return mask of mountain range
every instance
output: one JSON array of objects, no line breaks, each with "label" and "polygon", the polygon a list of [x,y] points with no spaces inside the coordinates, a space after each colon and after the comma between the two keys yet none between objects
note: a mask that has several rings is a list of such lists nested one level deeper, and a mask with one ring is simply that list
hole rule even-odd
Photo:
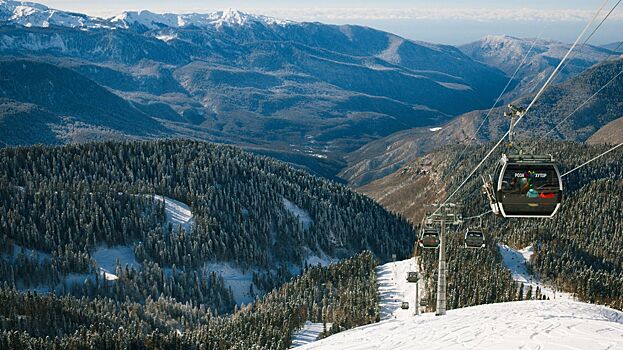
[{"label": "mountain range", "polygon": [[[96,139],[181,137],[235,144],[298,164],[322,175],[333,177],[344,164],[343,156],[370,141],[412,127],[441,124],[455,116],[490,104],[507,79],[502,71],[471,59],[455,47],[414,41],[368,27],[284,21],[230,10],[205,14],[156,14],[145,11],[125,13],[106,19],[55,10],[38,4],[2,1],[0,7],[0,53],[7,65],[22,66],[28,81],[28,94],[13,91],[23,82],[20,75],[0,81],[3,114],[1,130],[4,144],[63,143]],[[119,119],[119,110],[95,107],[103,100],[110,99],[125,109],[126,120]],[[55,78],[72,76],[72,86],[62,86]],[[68,91],[47,96],[46,86]],[[15,128],[23,128],[28,133],[14,133]],[[76,110],[78,104],[92,105]],[[71,89],[81,90],[81,94],[72,94]]]}]

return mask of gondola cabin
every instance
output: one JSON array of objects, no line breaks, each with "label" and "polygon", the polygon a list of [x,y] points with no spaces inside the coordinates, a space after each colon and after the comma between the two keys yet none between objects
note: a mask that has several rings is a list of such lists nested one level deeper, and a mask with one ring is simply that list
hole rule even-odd
[{"label": "gondola cabin", "polygon": [[478,249],[485,247],[485,239],[484,234],[481,230],[467,229],[464,239],[464,244],[465,248]]},{"label": "gondola cabin", "polygon": [[401,309],[409,309],[409,302],[402,302],[401,307]]},{"label": "gondola cabin", "polygon": [[523,217],[550,218],[554,216],[561,206],[563,191],[562,179],[558,168],[551,156],[533,155],[504,155],[498,166],[496,183],[494,184],[496,201],[492,206],[494,212],[504,217]]},{"label": "gondola cabin", "polygon": [[419,279],[418,274],[417,272],[408,272],[407,275],[407,282],[411,283],[415,283],[418,282]]},{"label": "gondola cabin", "polygon": [[419,242],[420,247],[427,249],[437,249],[440,244],[440,239],[438,231],[434,228],[425,228],[422,233]]}]

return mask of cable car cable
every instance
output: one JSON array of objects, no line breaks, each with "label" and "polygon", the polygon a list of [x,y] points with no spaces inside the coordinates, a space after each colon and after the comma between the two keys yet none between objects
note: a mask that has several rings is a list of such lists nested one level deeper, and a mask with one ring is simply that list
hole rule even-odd
[{"label": "cable car cable", "polygon": [[[522,115],[517,120],[514,124],[513,127],[519,123],[541,96],[561,67],[576,47],[579,42],[593,23],[605,5],[607,4],[608,0],[605,0],[598,9],[593,17],[578,36],[573,44],[543,86],[535,96]],[[437,213],[443,205],[447,204],[485,162],[510,133],[510,128],[503,136],[487,154],[471,172],[463,181],[446,199],[441,206],[438,207],[431,215]]]},{"label": "cable car cable", "polygon": [[560,176],[565,177],[570,174],[576,171],[594,161],[611,152],[623,145],[623,143],[621,143],[606,151],[584,163],[569,171]]}]

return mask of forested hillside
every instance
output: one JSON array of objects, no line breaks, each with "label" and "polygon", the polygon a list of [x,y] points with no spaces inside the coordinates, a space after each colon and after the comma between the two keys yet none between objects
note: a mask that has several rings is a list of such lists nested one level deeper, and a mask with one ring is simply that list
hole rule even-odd
[{"label": "forested hillside", "polygon": [[[232,312],[235,294],[213,267],[220,264],[250,276],[244,292],[251,296],[268,291],[286,281],[307,265],[352,256],[364,250],[370,250],[382,261],[396,254],[401,258],[409,256],[414,238],[410,225],[371,200],[338,184],[318,178],[266,157],[254,156],[237,148],[190,141],[157,141],[159,142],[97,143],[57,147],[36,147],[1,149],[0,157],[0,280],[20,290],[54,291],[81,297],[108,297],[114,300],[142,303],[164,297],[201,304],[215,313]],[[191,229],[166,224],[163,204],[151,195],[163,195],[189,205],[194,216]],[[112,251],[122,258],[107,271],[100,269],[96,258]]]},{"label": "forested hillside", "polygon": [[[452,232],[448,246],[449,266],[449,306],[453,307],[485,302],[494,295],[501,300],[514,297],[508,294],[510,275],[502,273],[500,260],[494,244],[499,241],[521,248],[533,243],[535,251],[532,263],[533,272],[545,281],[569,292],[575,292],[582,299],[611,305],[623,310],[623,213],[621,205],[623,190],[623,152],[618,149],[564,178],[565,196],[561,211],[552,219],[504,219],[486,215],[484,222],[490,237],[489,248],[475,252],[459,249],[462,230]],[[457,159],[463,148],[456,146],[446,147],[408,164],[397,172],[366,187],[369,194],[394,211],[408,214],[408,218],[417,223],[422,217],[425,204],[442,200],[456,188],[485,155],[491,145],[469,147],[461,159]],[[612,147],[604,145],[591,146],[570,142],[550,141],[523,145],[527,149],[534,149],[541,153],[551,153],[559,163],[563,173]],[[494,153],[484,167],[457,194],[453,201],[462,204],[465,217],[481,214],[490,209],[480,191],[481,181],[478,176],[492,173],[495,164],[501,155],[500,151]],[[425,253],[424,265],[429,275],[436,269],[435,255]]]},{"label": "forested hillside", "polygon": [[217,316],[198,302],[179,303],[170,298],[147,299],[143,304],[127,301],[117,301],[107,298],[77,298],[70,296],[39,295],[19,293],[5,283],[0,289],[0,303],[5,306],[0,309],[0,349],[86,349],[287,349],[290,345],[292,332],[302,326],[307,319],[316,322],[332,323],[333,327],[326,327],[325,335],[377,321],[379,316],[374,268],[377,262],[370,252],[366,252],[329,267],[310,267],[299,277],[268,294],[252,306],[247,306],[228,316]]}]

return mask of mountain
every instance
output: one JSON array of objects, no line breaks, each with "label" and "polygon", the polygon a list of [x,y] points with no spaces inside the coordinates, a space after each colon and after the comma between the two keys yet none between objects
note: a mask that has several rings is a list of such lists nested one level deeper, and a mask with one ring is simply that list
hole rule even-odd
[{"label": "mountain", "polygon": [[[514,73],[526,55],[530,52],[522,68],[517,73],[518,85],[506,95],[504,99],[508,100],[526,93],[534,93],[538,90],[538,86],[550,75],[572,45],[555,41],[550,41],[538,39],[526,39],[503,35],[489,35],[477,41],[460,46],[460,50],[473,59],[501,69],[510,76]],[[582,72],[593,65],[602,61],[614,53],[607,48],[588,45],[579,45],[574,51],[558,74],[555,82],[562,82]],[[530,47],[534,44],[531,52]]]},{"label": "mountain", "polygon": [[[600,129],[621,116],[623,112],[623,103],[620,98],[623,88],[623,75],[616,76],[623,70],[623,59],[600,64],[565,82],[549,87],[524,119],[518,124],[519,132],[517,138],[521,140],[542,139],[547,134],[547,138],[571,140],[585,142]],[[409,161],[445,145],[466,144],[475,133],[489,110],[478,110],[464,114],[436,128],[422,127],[401,131],[387,137],[375,140],[347,156],[348,165],[343,169],[340,175],[355,186],[361,186],[386,175],[398,169]],[[484,142],[498,139],[508,130],[509,120],[502,116],[507,107],[496,107],[477,135],[476,142]],[[528,106],[534,94],[525,94],[512,102],[517,105]],[[606,128],[603,133],[616,135],[622,133],[616,122]],[[611,82],[593,98],[588,99],[611,80]],[[576,108],[580,108],[570,117]],[[556,130],[551,131],[559,124]]]},{"label": "mountain", "polygon": [[269,17],[249,14],[231,9],[224,11],[220,11],[204,14],[173,14],[169,13],[163,14],[157,14],[146,10],[137,12],[136,11],[124,12],[107,20],[118,28],[142,27],[147,30],[155,30],[165,28],[178,28],[193,27],[207,29],[219,29],[225,26],[236,26],[261,25],[265,26],[280,25],[282,26],[293,23],[286,20],[281,20]]},{"label": "mountain", "polygon": [[[335,335],[305,342],[303,349],[340,349],[346,347],[356,349],[381,348],[402,349],[415,347],[451,349],[469,347],[488,349],[517,349],[535,347],[548,348],[551,341],[562,347],[569,343],[571,348],[579,344],[583,347],[602,349],[618,346],[623,340],[619,337],[604,339],[599,329],[601,324],[611,325],[610,331],[623,335],[623,313],[608,307],[577,302],[572,294],[553,290],[539,283],[539,279],[528,272],[533,251],[531,247],[518,251],[501,244],[499,249],[503,256],[504,264],[511,270],[505,274],[523,284],[525,288],[513,286],[524,291],[523,297],[534,300],[503,302],[451,309],[445,316],[439,317],[433,315],[434,307],[420,284],[420,300],[428,300],[428,307],[417,306],[414,284],[408,283],[404,276],[413,271],[424,273],[415,259],[387,263],[376,268],[376,272],[379,289],[379,303],[381,319],[378,323],[345,331]],[[489,281],[472,286],[463,285],[458,296],[466,301],[496,296],[507,297],[508,290],[500,289],[499,281]],[[487,266],[475,276],[468,276],[459,283],[487,274],[503,274]],[[465,275],[463,266],[455,268],[453,258],[451,275]],[[422,313],[414,317],[414,307],[419,307]],[[403,300],[409,303],[409,309],[401,309]],[[484,252],[479,250],[478,254],[469,254],[472,259]],[[592,344],[582,344],[588,337]],[[574,330],[567,335],[567,327]],[[456,294],[450,296],[450,300],[456,299]]]},{"label": "mountain", "polygon": [[600,46],[603,48],[605,48],[609,50],[615,50],[615,52],[621,52],[620,47],[621,49],[621,42],[614,42],[609,44],[603,45]]},{"label": "mountain", "polygon": [[612,121],[601,128],[590,137],[587,141],[587,143],[592,144],[605,143],[614,144],[623,143],[623,117],[621,117]]},{"label": "mountain", "polygon": [[[181,137],[239,145],[262,154],[267,154],[299,164],[316,173],[333,178],[344,164],[343,156],[368,142],[408,128],[440,124],[459,114],[489,105],[507,80],[503,72],[471,59],[454,47],[413,41],[388,33],[361,26],[342,26],[284,21],[230,10],[205,14],[156,14],[148,12],[129,12],[107,19],[96,18],[50,9],[41,5],[2,0],[0,10],[0,52],[6,60],[31,60],[33,65],[43,63],[78,73],[84,77],[79,89],[95,84],[124,100],[148,117],[147,132],[138,133],[131,129],[116,128],[109,134],[114,138],[130,138]],[[48,139],[62,143],[74,140],[65,130],[77,128],[84,131],[80,140],[99,139],[105,136],[98,125],[73,122],[83,117],[51,111],[45,106],[32,103],[29,108],[19,107],[22,118],[14,119],[7,126],[29,128],[22,122],[39,117],[27,111],[44,110],[53,118],[70,117],[70,122],[47,121],[46,126],[51,134],[45,137],[13,137],[11,130],[2,130],[7,145],[30,144]],[[35,84],[41,86],[48,83],[44,74]],[[4,84],[21,84],[18,76]],[[83,100],[71,103],[98,103],[81,96]]]},{"label": "mountain", "polygon": [[[378,348],[397,349],[420,348],[455,349],[470,347],[482,349],[562,348],[579,349],[606,349],[623,347],[623,313],[603,306],[567,301],[525,301],[485,305],[449,311],[446,316],[436,317],[432,314],[397,320],[389,320],[372,325],[349,330],[301,347],[301,349],[365,349]],[[604,336],[602,329],[607,329],[608,336]]]},{"label": "mountain", "polygon": [[[0,61],[0,75],[4,78],[0,82],[0,105],[4,111],[0,116],[0,131],[6,143],[18,139],[28,144],[33,137],[38,137],[37,141],[54,144],[65,141],[77,141],[101,138],[117,138],[124,134],[131,134],[148,137],[164,134],[164,128],[131,103],[81,75],[73,70],[41,62],[3,57]],[[85,135],[81,130],[80,125],[89,125],[90,135]],[[18,135],[24,131],[24,127],[28,127],[28,134]],[[48,140],[41,135],[50,135]]]},{"label": "mountain", "polygon": [[77,28],[96,28],[109,27],[108,21],[82,14],[68,12],[51,9],[41,4],[29,2],[10,1],[2,0],[0,3],[0,22],[8,22],[30,27],[39,27],[62,26]]}]

